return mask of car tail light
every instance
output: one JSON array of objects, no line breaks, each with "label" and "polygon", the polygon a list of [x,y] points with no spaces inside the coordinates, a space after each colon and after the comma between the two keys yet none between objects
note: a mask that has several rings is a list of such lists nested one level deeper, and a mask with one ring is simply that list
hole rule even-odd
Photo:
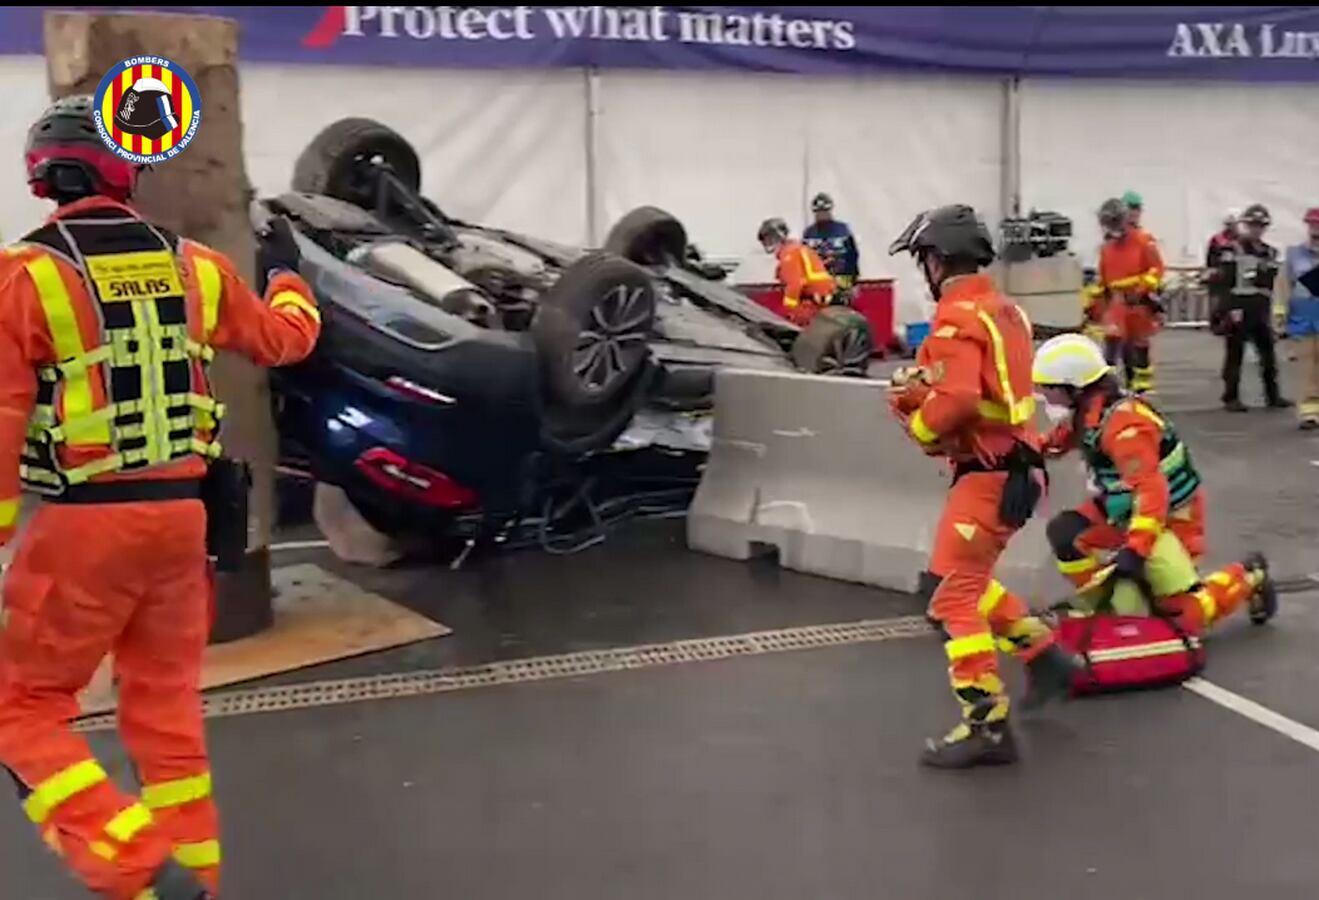
[{"label": "car tail light", "polygon": [[474,491],[458,483],[443,473],[429,467],[409,461],[400,455],[386,448],[378,447],[363,453],[354,464],[360,473],[374,484],[396,496],[405,498],[430,506],[446,509],[459,509],[475,506],[479,498]]},{"label": "car tail light", "polygon": [[410,398],[443,405],[452,405],[456,403],[456,399],[400,376],[395,375],[388,378],[385,383],[389,387],[397,392]]}]

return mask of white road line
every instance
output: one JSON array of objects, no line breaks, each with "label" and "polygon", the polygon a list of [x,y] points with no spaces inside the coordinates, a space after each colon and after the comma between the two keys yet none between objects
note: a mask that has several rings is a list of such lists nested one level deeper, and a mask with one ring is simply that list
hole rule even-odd
[{"label": "white road line", "polygon": [[1196,676],[1183,684],[1184,688],[1208,700],[1314,750],[1319,752],[1319,731],[1286,717],[1250,700]]},{"label": "white road line", "polygon": [[329,541],[323,540],[308,540],[306,541],[296,541],[273,544],[268,549],[273,552],[284,551],[329,548]]}]

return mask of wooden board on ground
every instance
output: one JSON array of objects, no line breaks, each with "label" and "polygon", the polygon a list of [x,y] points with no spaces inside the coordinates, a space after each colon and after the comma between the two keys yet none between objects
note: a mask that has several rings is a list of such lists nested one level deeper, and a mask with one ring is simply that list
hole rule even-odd
[{"label": "wooden board on ground", "polygon": [[[273,569],[275,625],[257,636],[207,647],[202,676],[202,689],[215,688],[451,634],[449,628],[335,576],[312,564],[303,564]],[[108,659],[79,699],[84,714],[112,711],[116,701]]]}]

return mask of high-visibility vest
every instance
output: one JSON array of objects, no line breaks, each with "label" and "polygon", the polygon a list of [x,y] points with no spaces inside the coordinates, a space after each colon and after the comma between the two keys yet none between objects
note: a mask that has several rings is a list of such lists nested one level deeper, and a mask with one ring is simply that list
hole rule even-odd
[{"label": "high-visibility vest", "polygon": [[[214,436],[225,409],[211,394],[206,371],[215,351],[189,333],[187,295],[178,264],[179,238],[116,210],[113,215],[58,220],[27,235],[22,242],[42,249],[24,264],[38,294],[58,362],[39,368],[37,402],[30,423],[19,474],[27,490],[52,496],[105,473],[144,471],[194,455],[216,459],[222,450]],[[55,262],[59,258],[81,273],[87,294],[93,301],[100,334],[89,343],[79,326],[75,303]],[[200,332],[208,336],[217,315],[221,285],[220,272],[210,260],[196,259],[204,323]],[[60,452],[65,447],[105,447],[105,455],[70,469],[61,465]]]},{"label": "high-visibility vest", "polygon": [[1125,525],[1133,516],[1134,498],[1112,458],[1102,448],[1102,437],[1112,415],[1123,402],[1136,403],[1162,429],[1159,466],[1169,485],[1169,510],[1175,510],[1188,503],[1202,482],[1188,450],[1169,420],[1157,413],[1150,404],[1138,399],[1123,396],[1111,403],[1104,411],[1096,426],[1085,431],[1082,438],[1082,450],[1095,484],[1100,492],[1099,502],[1111,524]]}]

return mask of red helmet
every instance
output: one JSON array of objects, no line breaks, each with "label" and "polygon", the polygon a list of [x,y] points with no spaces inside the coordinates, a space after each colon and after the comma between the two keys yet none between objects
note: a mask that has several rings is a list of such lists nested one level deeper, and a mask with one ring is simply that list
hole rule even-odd
[{"label": "red helmet", "polygon": [[75,95],[60,99],[50,106],[29,130],[25,150],[26,167],[29,186],[35,196],[65,201],[98,194],[123,202],[132,195],[140,167],[115,155],[101,140],[93,115],[93,101],[89,95]]},{"label": "red helmet", "polygon": [[1313,225],[1319,225],[1319,207],[1314,207],[1307,209],[1302,220],[1306,223]]}]

